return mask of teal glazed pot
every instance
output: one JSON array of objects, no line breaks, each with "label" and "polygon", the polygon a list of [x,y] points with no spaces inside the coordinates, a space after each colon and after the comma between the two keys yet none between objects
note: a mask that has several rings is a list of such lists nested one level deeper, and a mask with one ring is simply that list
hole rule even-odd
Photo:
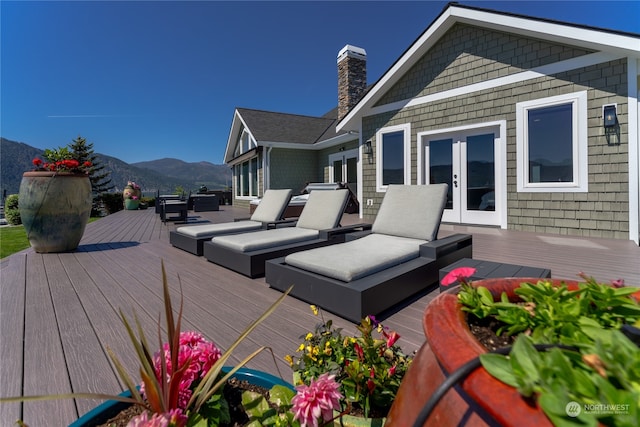
[{"label": "teal glazed pot", "polygon": [[126,210],[135,210],[139,209],[140,202],[138,201],[140,200],[129,199],[125,199],[124,201],[124,205]]},{"label": "teal glazed pot", "polygon": [[[130,405],[129,403],[113,400],[105,402],[82,416],[77,420],[68,426],[70,427],[90,427],[104,423],[111,418]],[[231,377],[242,381],[246,381],[250,383],[270,390],[274,385],[281,385],[294,390],[293,386],[285,381],[266,372],[245,368],[241,368]],[[233,367],[226,366],[222,368],[222,373],[228,373]],[[130,398],[132,394],[128,391],[124,391],[120,396]]]},{"label": "teal glazed pot", "polygon": [[22,222],[31,245],[37,253],[49,253],[73,251],[77,248],[81,239],[90,216],[92,204],[91,185],[88,175],[41,171],[24,172],[19,191],[19,208]]}]

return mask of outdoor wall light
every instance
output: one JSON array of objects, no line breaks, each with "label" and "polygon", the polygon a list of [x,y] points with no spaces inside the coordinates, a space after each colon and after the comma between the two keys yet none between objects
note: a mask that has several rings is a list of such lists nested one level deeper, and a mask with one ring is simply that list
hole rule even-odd
[{"label": "outdoor wall light", "polygon": [[363,153],[369,156],[373,155],[372,142],[371,140],[367,140],[363,145]]},{"label": "outdoor wall light", "polygon": [[615,145],[620,144],[620,128],[617,117],[616,107],[615,103],[611,105],[603,105],[603,124],[605,136],[607,141],[608,145]]}]

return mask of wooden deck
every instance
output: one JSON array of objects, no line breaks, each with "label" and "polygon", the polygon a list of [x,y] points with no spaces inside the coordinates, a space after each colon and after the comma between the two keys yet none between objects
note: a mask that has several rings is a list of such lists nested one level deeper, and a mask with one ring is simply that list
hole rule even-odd
[{"label": "wooden deck", "polygon": [[[135,357],[119,318],[119,309],[131,317],[135,310],[149,338],[157,336],[157,322],[162,312],[160,261],[165,263],[175,305],[179,302],[180,284],[184,298],[184,330],[199,330],[224,350],[244,328],[282,294],[268,287],[263,279],[248,279],[169,245],[168,234],[176,225],[162,223],[152,209],[137,211],[121,211],[88,225],[79,249],[74,253],[38,254],[29,249],[0,261],[0,396],[88,392],[119,393],[123,388],[106,353],[107,348],[112,348],[137,379]],[[453,226],[444,224],[439,233],[469,232],[474,236],[474,258],[549,268],[554,277],[573,278],[582,271],[604,281],[622,278],[630,285],[640,285],[640,248],[632,242],[598,239],[583,239],[500,230],[492,228]],[[234,360],[238,360],[261,345],[270,345],[274,355],[264,352],[247,366],[290,378],[291,372],[283,357],[294,352],[300,342],[300,337],[313,329],[318,320],[311,312],[307,304],[293,298],[288,298],[240,347]],[[19,417],[32,427],[65,426],[96,405],[98,400],[63,400],[0,405],[0,426],[10,426]],[[417,350],[424,342],[421,319],[425,307],[437,295],[436,291],[423,293],[382,318],[385,324],[403,336],[399,342],[407,353]],[[208,221],[223,222],[248,215],[246,211],[222,205],[219,212],[189,212],[189,222],[194,224]],[[324,314],[349,333],[355,333],[354,325],[335,316]],[[355,215],[344,215],[343,224],[361,222]]]}]

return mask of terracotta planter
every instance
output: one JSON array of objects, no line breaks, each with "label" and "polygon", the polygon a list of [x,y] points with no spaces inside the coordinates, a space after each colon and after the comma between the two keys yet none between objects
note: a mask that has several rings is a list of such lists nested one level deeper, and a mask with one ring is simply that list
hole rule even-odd
[{"label": "terracotta planter", "polygon": [[[457,300],[458,286],[438,296],[425,310],[423,325],[426,341],[415,357],[403,381],[387,419],[387,426],[412,426],[421,410],[438,386],[453,372],[467,362],[488,351],[475,338],[468,328],[465,314],[460,309]],[[536,404],[525,401],[515,389],[493,378],[484,369],[479,368],[466,378],[460,386],[447,392],[432,412],[425,425],[450,426],[477,426],[494,425],[528,427],[552,426],[551,422]],[[536,283],[540,278],[509,278],[505,279],[490,279],[474,282],[475,285],[487,287],[497,301],[504,290],[513,302],[518,299],[513,291],[524,281]],[[563,281],[555,279],[546,279],[557,285]],[[565,281],[570,286],[577,286],[577,281]]]},{"label": "terracotta planter", "polygon": [[75,250],[80,242],[90,215],[92,206],[91,185],[87,175],[50,172],[24,172],[19,191],[19,206],[21,218],[31,245],[37,253],[63,252]]},{"label": "terracotta planter", "polygon": [[[97,425],[104,423],[130,405],[127,403],[113,400],[105,402],[84,415],[68,426],[71,427],[87,427]],[[282,385],[291,388],[293,391],[293,386],[280,378],[274,376],[265,372],[244,368],[240,368],[232,377],[242,381],[246,381],[252,384],[269,389],[276,385]],[[127,397],[131,397],[130,391],[125,391],[119,396]],[[232,369],[230,367],[223,367],[222,371],[227,372]]]}]

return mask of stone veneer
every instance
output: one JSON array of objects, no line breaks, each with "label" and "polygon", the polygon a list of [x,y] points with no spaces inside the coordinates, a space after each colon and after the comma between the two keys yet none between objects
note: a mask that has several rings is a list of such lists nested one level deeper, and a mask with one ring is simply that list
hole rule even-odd
[{"label": "stone veneer", "polygon": [[366,88],[366,52],[362,49],[354,46],[346,45],[339,53],[337,61],[338,75],[338,120],[342,119],[348,112],[359,100]]},{"label": "stone veneer", "polygon": [[[500,120],[507,120],[507,223],[509,229],[577,236],[628,239],[628,179],[628,140],[627,69],[626,58],[482,91],[364,118],[362,140],[372,139],[375,148],[375,133],[381,127],[411,123],[411,183],[416,184],[416,141],[418,132]],[[380,100],[379,105],[439,92],[519,72],[534,67],[588,54],[584,49],[571,47],[461,24],[456,24]],[[516,175],[516,103],[586,90],[588,99],[588,144],[589,190],[584,193],[543,193],[517,192]],[[384,194],[376,192],[375,157],[363,162],[363,206],[365,218],[374,219]],[[621,145],[608,145],[603,133],[601,114],[602,105],[616,102],[621,134]],[[373,206],[366,206],[368,198],[374,201]]]}]

